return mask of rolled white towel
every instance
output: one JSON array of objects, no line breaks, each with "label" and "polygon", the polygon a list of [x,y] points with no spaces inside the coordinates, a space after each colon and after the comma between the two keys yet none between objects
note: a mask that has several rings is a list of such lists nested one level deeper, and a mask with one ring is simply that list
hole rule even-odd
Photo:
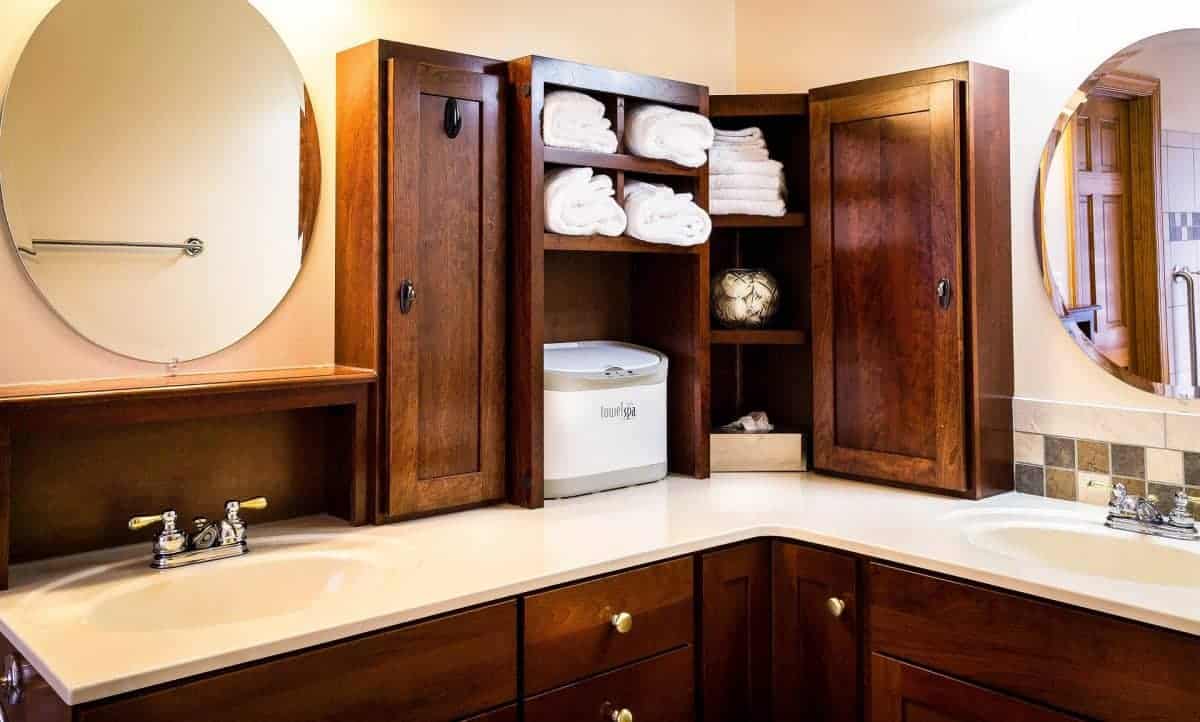
[{"label": "rolled white towel", "polygon": [[715,164],[725,161],[748,161],[769,160],[769,154],[767,148],[735,147],[727,147],[714,145],[709,154],[711,163]]},{"label": "rolled white towel", "polygon": [[683,246],[691,246],[701,244],[708,240],[712,227],[711,219],[707,213],[693,202],[691,193],[677,194],[667,186],[634,181],[627,183],[625,190],[625,209],[628,216],[628,234],[643,241]]},{"label": "rolled white towel", "polygon": [[779,217],[786,215],[786,208],[783,200],[766,201],[748,200],[728,200],[710,199],[710,208],[713,215],[721,215],[740,214]]},{"label": "rolled white towel", "polygon": [[625,230],[627,221],[625,212],[614,199],[615,192],[611,178],[605,175],[595,175],[590,167],[556,169],[546,175],[544,185],[544,221],[546,230],[565,235],[586,235],[599,234],[609,236],[620,236]]},{"label": "rolled white towel", "polygon": [[615,154],[618,145],[616,135],[611,129],[611,121],[605,117],[605,105],[589,95],[575,91],[557,90],[546,94],[543,108],[542,127],[543,143],[548,146]]},{"label": "rolled white towel", "polygon": [[782,173],[783,165],[777,160],[760,160],[758,161],[716,161],[710,167],[710,173],[717,175],[739,174],[777,177]]},{"label": "rolled white towel", "polygon": [[775,190],[785,194],[786,190],[783,174],[780,172],[774,176],[768,175],[746,174],[709,174],[710,190],[727,188],[734,189],[766,189]]},{"label": "rolled white towel", "polygon": [[656,104],[645,104],[632,109],[626,115],[625,142],[631,152],[641,157],[666,159],[687,167],[701,167],[707,160],[706,152],[713,144],[713,129],[709,119],[696,113],[682,111]]},{"label": "rolled white towel", "polygon": [[776,188],[771,189],[763,188],[710,188],[710,202],[720,200],[770,201],[783,200],[782,189]]},{"label": "rolled white towel", "polygon": [[742,128],[744,129],[726,130],[718,129],[714,131],[715,139],[716,142],[729,144],[744,144],[765,147],[765,138],[760,128],[754,127]]}]

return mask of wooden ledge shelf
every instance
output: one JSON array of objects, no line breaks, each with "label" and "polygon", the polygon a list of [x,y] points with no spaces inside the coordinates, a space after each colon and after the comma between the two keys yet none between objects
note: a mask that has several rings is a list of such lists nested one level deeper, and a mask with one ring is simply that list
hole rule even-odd
[{"label": "wooden ledge shelf", "polygon": [[805,345],[808,340],[807,333],[801,330],[777,329],[712,329],[711,334],[711,343],[715,345]]},{"label": "wooden ledge shelf", "polygon": [[676,246],[668,244],[649,243],[626,236],[613,237],[600,235],[575,236],[546,233],[544,239],[544,250],[552,251],[667,254],[684,255],[697,255],[702,253],[707,244],[691,246]]},{"label": "wooden ledge shelf", "polygon": [[800,212],[790,212],[781,217],[760,216],[736,214],[730,215],[713,215],[712,219],[714,228],[748,229],[761,228],[801,228],[806,227],[808,222],[807,214]]},{"label": "wooden ledge shelf", "polygon": [[701,168],[690,168],[663,160],[649,159],[627,154],[615,153],[611,154],[550,147],[543,147],[543,159],[545,163],[572,166],[586,166],[598,169],[615,170],[641,174],[695,177],[700,173]]}]

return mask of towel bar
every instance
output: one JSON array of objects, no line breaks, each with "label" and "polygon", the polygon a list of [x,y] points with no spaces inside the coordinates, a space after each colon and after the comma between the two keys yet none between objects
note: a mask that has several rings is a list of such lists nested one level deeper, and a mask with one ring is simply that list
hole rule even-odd
[{"label": "towel bar", "polygon": [[[75,247],[94,248],[111,248],[115,247],[126,248],[174,249],[183,251],[186,256],[193,257],[200,255],[204,249],[204,242],[197,238],[189,238],[185,243],[151,242],[97,241],[83,240],[33,239],[32,244],[35,248],[41,246]],[[20,251],[34,256],[38,255],[36,250],[18,247]]]}]

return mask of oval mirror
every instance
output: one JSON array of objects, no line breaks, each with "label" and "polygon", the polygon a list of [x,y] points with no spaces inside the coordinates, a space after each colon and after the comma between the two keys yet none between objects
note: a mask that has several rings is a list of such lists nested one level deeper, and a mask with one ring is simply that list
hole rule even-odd
[{"label": "oval mirror", "polygon": [[1045,286],[1065,328],[1090,357],[1113,375],[1143,390],[1179,398],[1196,398],[1199,385],[1197,359],[1197,296],[1200,292],[1200,86],[1194,79],[1200,64],[1200,29],[1185,29],[1149,37],[1113,55],[1082,83],[1058,118],[1045,149],[1039,171],[1036,228]]},{"label": "oval mirror", "polygon": [[19,59],[0,116],[0,200],[15,249],[28,276],[52,308],[80,334],[106,349],[137,359],[166,363],[204,357],[233,344],[262,323],[287,293],[299,271],[315,217],[320,181],[320,162],[315,123],[301,73],[290,52],[264,17],[244,0],[62,0],[38,26]]}]

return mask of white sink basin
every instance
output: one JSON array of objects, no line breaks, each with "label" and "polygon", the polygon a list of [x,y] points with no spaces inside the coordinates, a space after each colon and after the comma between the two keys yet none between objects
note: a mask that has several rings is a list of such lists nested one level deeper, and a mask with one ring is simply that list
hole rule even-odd
[{"label": "white sink basin", "polygon": [[1103,515],[1071,515],[1023,511],[1019,513],[1007,512],[967,512],[950,515],[962,524],[968,541],[979,548],[1012,558],[1086,575],[1124,581],[1200,590],[1200,542],[1172,541],[1134,533],[1109,529],[1103,525]]},{"label": "white sink basin", "polygon": [[87,572],[69,577],[41,591],[48,613],[74,614],[77,621],[114,631],[150,633],[255,621],[308,611],[325,604],[352,605],[378,587],[389,572],[379,559],[380,545],[359,543],[323,535],[251,540],[251,552],[244,556],[162,571],[148,569],[149,545],[145,559],[92,568]]}]

